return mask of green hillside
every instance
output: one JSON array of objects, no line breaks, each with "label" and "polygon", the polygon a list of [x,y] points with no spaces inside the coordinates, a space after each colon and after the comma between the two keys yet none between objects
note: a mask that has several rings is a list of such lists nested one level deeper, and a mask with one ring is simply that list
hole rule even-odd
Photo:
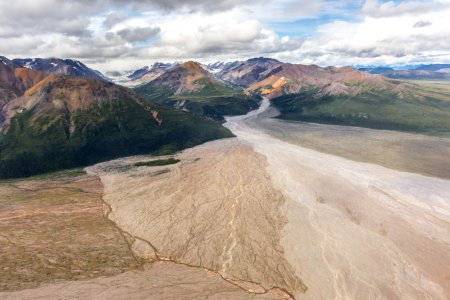
[{"label": "green hillside", "polygon": [[[0,137],[0,178],[31,176],[40,173],[90,164],[122,156],[147,153],[158,151],[170,152],[197,145],[210,140],[232,136],[231,132],[224,128],[218,123],[193,116],[185,112],[163,107],[149,102],[145,103],[138,99],[130,93],[124,93],[121,101],[110,101],[70,113],[66,111],[47,111],[41,112],[34,109],[25,112],[14,117],[10,125]],[[158,118],[162,120],[161,126],[149,112],[149,108],[158,111]]]},{"label": "green hillside", "polygon": [[410,131],[432,134],[450,134],[450,101],[446,101],[444,97],[437,98],[435,94],[431,97],[419,91],[419,95],[400,98],[396,93],[383,90],[368,90],[356,96],[344,95],[328,95],[317,98],[317,90],[313,88],[307,88],[296,94],[285,95],[272,100],[274,106],[280,110],[282,119],[334,124],[358,126],[371,128]]},{"label": "green hillside", "polygon": [[203,87],[192,92],[176,94],[172,87],[155,83],[146,84],[135,88],[134,91],[144,97],[155,102],[180,109],[186,110],[194,114],[221,121],[224,121],[223,115],[236,115],[245,114],[249,111],[258,108],[257,98],[252,96],[245,95],[243,91],[237,88],[233,88],[226,85],[213,82],[208,78],[199,78],[192,83]]}]

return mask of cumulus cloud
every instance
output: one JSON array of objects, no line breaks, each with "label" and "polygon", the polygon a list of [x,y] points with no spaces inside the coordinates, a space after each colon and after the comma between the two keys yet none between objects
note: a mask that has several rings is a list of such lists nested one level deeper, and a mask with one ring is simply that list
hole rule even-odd
[{"label": "cumulus cloud", "polygon": [[[198,14],[181,17],[161,25],[162,30],[159,41],[154,45],[157,47],[172,48],[174,53],[179,57],[198,57],[204,60],[211,56],[222,55],[235,56],[239,57],[251,55],[257,55],[257,53],[269,53],[275,51],[279,51],[286,47],[292,49],[299,46],[298,39],[283,38],[273,31],[265,27],[262,23],[255,19],[248,19],[238,11],[232,11],[211,15]],[[229,22],[231,18],[234,22]]]},{"label": "cumulus cloud", "polygon": [[[366,12],[362,12],[364,17],[359,21],[335,21],[319,26],[317,35],[310,37],[296,50],[277,53],[275,57],[294,60],[303,63],[314,63],[322,65],[347,65],[392,64],[396,65],[422,63],[444,62],[450,60],[450,29],[447,24],[450,8],[437,10],[417,12],[413,14],[403,13],[390,16],[365,16]],[[434,20],[432,21],[422,21],[420,20]]]},{"label": "cumulus cloud", "polygon": [[[450,13],[450,0],[420,1],[416,0],[394,1],[369,0],[358,2],[347,0],[270,0],[264,1],[224,0],[220,1],[202,0],[36,0],[7,1],[0,0],[0,54],[12,57],[55,56],[79,59],[105,71],[112,69],[122,70],[149,64],[153,61],[168,61],[194,59],[202,61],[241,59],[257,56],[269,56],[287,61],[325,65],[404,63],[429,60],[442,60],[450,56],[450,46],[448,20]],[[299,19],[312,20],[310,34],[302,35],[296,33],[303,30],[303,23],[295,23]]]},{"label": "cumulus cloud", "polygon": [[57,1],[55,0],[44,0],[38,1],[25,0],[21,1],[0,1],[0,37],[15,37],[28,34],[41,34],[51,32],[55,32],[70,35],[87,35],[91,33],[87,28],[90,15],[98,11],[99,6],[97,4],[87,5],[81,1],[74,2],[66,0]]}]

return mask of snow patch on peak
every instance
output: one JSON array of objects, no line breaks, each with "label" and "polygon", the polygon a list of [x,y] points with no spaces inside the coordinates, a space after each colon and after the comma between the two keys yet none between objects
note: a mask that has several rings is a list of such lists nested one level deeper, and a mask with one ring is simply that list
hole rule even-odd
[{"label": "snow patch on peak", "polygon": [[24,68],[33,69],[32,62],[33,61],[30,61],[26,62],[24,66],[23,65]]}]

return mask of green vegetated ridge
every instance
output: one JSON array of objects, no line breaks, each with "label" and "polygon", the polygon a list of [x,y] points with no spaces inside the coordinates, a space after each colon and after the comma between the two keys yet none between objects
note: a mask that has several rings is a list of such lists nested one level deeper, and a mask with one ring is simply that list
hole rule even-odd
[{"label": "green vegetated ridge", "polygon": [[134,88],[135,92],[150,100],[179,109],[188,111],[193,114],[220,121],[224,121],[224,115],[237,115],[244,114],[258,107],[259,98],[252,95],[247,95],[242,88],[223,81],[217,78],[196,62],[189,61],[168,70],[150,82],[141,85]]},{"label": "green vegetated ridge", "polygon": [[214,84],[205,79],[200,79],[194,82],[204,87],[200,90],[190,93],[186,93],[175,95],[169,87],[159,86],[155,87],[147,86],[142,86],[135,88],[135,92],[149,99],[165,105],[174,107],[189,111],[190,113],[221,121],[224,120],[223,116],[230,115],[236,115],[245,114],[249,111],[258,108],[258,98],[244,95],[243,91],[222,85]]},{"label": "green vegetated ridge", "polygon": [[[24,112],[15,116],[8,127],[0,137],[0,178],[21,177],[57,170],[87,165],[122,156],[156,152],[167,153],[194,146],[214,139],[231,137],[233,133],[216,122],[193,116],[185,112],[161,106],[150,102],[144,103],[125,93],[123,98],[119,101],[111,101],[91,106],[90,108],[69,113],[64,111],[37,112],[33,109]],[[157,111],[162,123],[158,123],[149,111],[149,107]]]},{"label": "green vegetated ridge", "polygon": [[447,96],[438,97],[435,92],[432,97],[419,89],[416,96],[399,97],[397,93],[386,90],[368,90],[355,96],[349,95],[325,95],[318,98],[316,87],[302,88],[299,93],[286,95],[273,99],[271,103],[281,111],[279,118],[290,120],[356,126],[380,129],[386,129],[417,132],[429,134],[450,134],[450,101],[446,100]]}]

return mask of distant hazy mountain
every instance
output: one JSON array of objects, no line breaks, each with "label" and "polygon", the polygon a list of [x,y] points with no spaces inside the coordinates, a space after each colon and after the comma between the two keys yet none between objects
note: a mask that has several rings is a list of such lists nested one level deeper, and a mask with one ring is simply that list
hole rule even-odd
[{"label": "distant hazy mountain", "polygon": [[406,70],[398,70],[393,68],[387,67],[380,67],[362,68],[358,69],[372,74],[381,74],[389,78],[402,79],[427,80],[450,80],[450,64],[429,64],[431,65],[410,66],[410,69]]},{"label": "distant hazy mountain", "polygon": [[210,63],[206,65],[206,69],[210,72],[213,73],[217,73],[223,71],[227,69],[232,68],[242,63],[239,61],[228,62],[224,62],[218,61],[219,62]]},{"label": "distant hazy mountain", "polygon": [[368,72],[372,74],[383,74],[389,72],[394,71],[394,69],[389,67],[376,67],[372,68],[360,68],[357,70]]},{"label": "distant hazy mountain", "polygon": [[425,80],[446,80],[450,79],[450,74],[448,74],[441,72],[436,71],[418,70],[395,70],[382,74],[385,76],[390,78],[401,79]]},{"label": "distant hazy mountain", "polygon": [[110,80],[100,72],[96,70],[91,69],[84,64],[79,61],[70,59],[48,58],[27,58],[25,59],[14,59],[13,62],[17,65],[23,68],[27,68],[40,71],[49,74],[56,74],[76,76],[94,78],[106,81]]},{"label": "distant hazy mountain", "polygon": [[150,68],[149,66],[143,66],[145,67],[136,70],[125,76],[129,79],[132,80],[133,80],[137,79],[141,77],[147,73],[149,72]]},{"label": "distant hazy mountain", "polygon": [[137,95],[127,88],[94,78],[62,75],[51,75],[28,68],[22,68],[5,58],[1,58],[0,65],[0,136],[0,178],[27,176],[48,171],[85,165],[116,157],[152,152],[158,150],[173,151],[196,145],[214,139],[232,136],[232,134],[218,123],[194,116],[188,113],[160,105]]},{"label": "distant hazy mountain", "polygon": [[443,69],[448,69],[450,68],[450,64],[430,64],[428,65],[423,65],[416,68],[415,70],[419,70],[434,71],[439,71]]},{"label": "distant hazy mountain", "polygon": [[168,69],[148,83],[139,86],[134,89],[137,93],[149,99],[197,114],[220,120],[223,120],[223,115],[229,115],[244,114],[250,110],[257,107],[256,99],[248,95],[240,88],[224,81],[215,76],[204,68],[198,63],[191,61],[175,66]]},{"label": "distant hazy mountain", "polygon": [[112,78],[113,81],[118,84],[129,87],[134,87],[140,85],[145,84],[153,80],[170,68],[179,64],[175,63],[165,63],[155,62],[151,67],[147,66],[133,71],[123,73],[118,76],[117,75]]}]

